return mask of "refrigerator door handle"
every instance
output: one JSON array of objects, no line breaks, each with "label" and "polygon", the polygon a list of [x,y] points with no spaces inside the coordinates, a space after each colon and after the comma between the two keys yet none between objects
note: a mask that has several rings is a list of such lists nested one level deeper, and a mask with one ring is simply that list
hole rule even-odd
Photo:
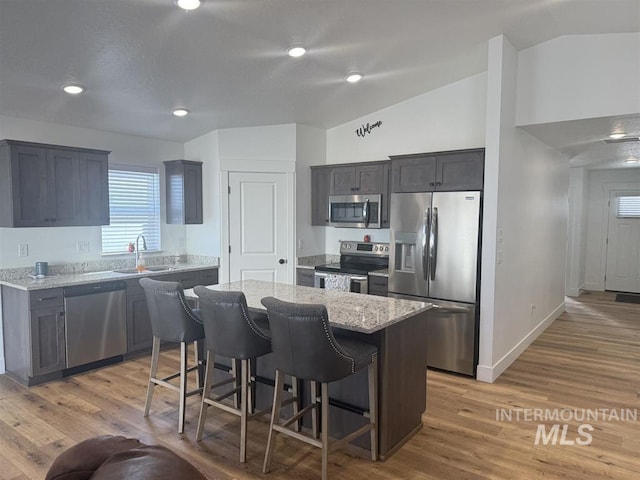
[{"label": "refrigerator door handle", "polygon": [[427,248],[428,248],[428,244],[427,240],[429,233],[429,228],[431,221],[431,209],[429,206],[425,211],[423,223],[422,242],[422,264],[424,279],[426,281],[429,275],[428,273],[429,267],[428,258],[429,256]]},{"label": "refrigerator door handle", "polygon": [[429,240],[429,258],[430,274],[430,278],[433,282],[435,280],[437,263],[438,231],[438,208],[433,206],[433,212],[431,220],[431,224]]}]

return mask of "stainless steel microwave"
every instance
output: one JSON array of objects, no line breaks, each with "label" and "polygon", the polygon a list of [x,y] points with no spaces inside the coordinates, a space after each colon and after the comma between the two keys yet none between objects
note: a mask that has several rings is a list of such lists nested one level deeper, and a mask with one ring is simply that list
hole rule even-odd
[{"label": "stainless steel microwave", "polygon": [[375,194],[371,195],[331,195],[329,198],[329,225],[336,227],[365,228],[381,228],[381,194]]}]

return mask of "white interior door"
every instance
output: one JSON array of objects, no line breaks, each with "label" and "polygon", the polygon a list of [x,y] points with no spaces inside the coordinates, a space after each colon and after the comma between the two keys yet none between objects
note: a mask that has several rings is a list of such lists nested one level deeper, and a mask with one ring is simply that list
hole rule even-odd
[{"label": "white interior door", "polygon": [[229,172],[229,242],[230,247],[229,260],[230,281],[252,279],[276,282],[286,282],[287,278],[289,242],[287,231],[287,173],[278,173]]},{"label": "white interior door", "polygon": [[608,290],[640,293],[640,192],[610,192],[609,213],[605,289]]}]

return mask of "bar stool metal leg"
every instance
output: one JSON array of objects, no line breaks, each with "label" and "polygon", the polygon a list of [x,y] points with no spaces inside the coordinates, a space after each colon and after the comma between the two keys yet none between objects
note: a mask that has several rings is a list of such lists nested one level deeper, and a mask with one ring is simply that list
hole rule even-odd
[{"label": "bar stool metal leg", "polygon": [[145,417],[149,415],[150,408],[153,394],[154,388],[156,384],[153,380],[157,377],[158,363],[159,357],[160,343],[160,339],[154,336],[153,339],[151,364],[150,373],[146,398],[145,404],[144,415]]},{"label": "bar stool metal leg", "polygon": [[[212,386],[214,370],[214,360],[215,356],[211,351],[207,351],[206,358],[206,366],[204,384],[202,393],[203,399],[208,398]],[[196,436],[197,441],[201,441],[202,439],[204,429],[204,425],[206,421],[207,412],[209,404],[203,401],[202,400]]]},{"label": "bar stool metal leg", "polygon": [[178,429],[178,433],[183,433],[184,429],[187,383],[187,360],[188,350],[186,342],[180,342],[181,352],[181,359],[179,383],[180,387],[179,420]]},{"label": "bar stool metal leg", "polygon": [[241,383],[242,381],[241,390],[241,427],[240,450],[240,462],[243,463],[246,461],[247,430],[247,422],[248,406],[249,374],[248,370],[249,362],[248,358],[241,361]]},{"label": "bar stool metal leg", "polygon": [[270,422],[270,427],[268,437],[267,445],[263,467],[263,473],[268,473],[271,466],[271,459],[275,443],[275,434],[274,425],[279,424],[280,413],[284,383],[284,375],[278,370],[276,370],[276,375],[274,389],[273,407]]},{"label": "bar stool metal leg", "polygon": [[312,411],[312,434],[314,438],[318,438],[318,419],[317,386],[317,381],[310,381],[310,387],[311,402],[313,406]]},{"label": "bar stool metal leg", "polygon": [[328,457],[329,449],[328,424],[329,404],[328,387],[328,383],[321,383],[321,423],[322,463],[322,480],[327,480]]}]

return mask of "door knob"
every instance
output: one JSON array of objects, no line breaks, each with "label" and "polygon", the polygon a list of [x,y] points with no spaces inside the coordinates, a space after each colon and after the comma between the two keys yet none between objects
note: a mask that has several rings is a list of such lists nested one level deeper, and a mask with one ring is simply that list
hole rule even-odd
[{"label": "door knob", "polygon": [[286,260],[282,258],[280,259],[279,259],[278,263],[281,264],[285,264],[286,262]]}]

